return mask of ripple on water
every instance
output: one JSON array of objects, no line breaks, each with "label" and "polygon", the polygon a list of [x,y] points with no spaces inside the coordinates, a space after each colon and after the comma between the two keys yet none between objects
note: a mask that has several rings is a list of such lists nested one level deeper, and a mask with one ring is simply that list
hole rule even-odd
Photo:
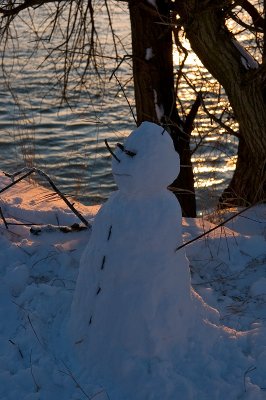
[{"label": "ripple on water", "polygon": [[[118,90],[114,79],[108,82],[114,67],[106,64],[106,80],[100,88],[90,70],[88,74],[92,79],[81,94],[73,85],[70,94],[70,101],[73,106],[72,111],[66,104],[54,103],[60,98],[62,86],[54,87],[55,78],[53,66],[48,64],[46,69],[38,68],[46,54],[43,49],[26,63],[26,59],[30,53],[28,46],[31,40],[26,40],[27,32],[21,21],[17,34],[25,39],[19,42],[19,57],[14,63],[12,50],[6,56],[6,67],[10,72],[14,98],[7,89],[5,77],[0,73],[0,153],[1,169],[14,171],[28,161],[33,161],[38,167],[43,169],[54,178],[61,190],[68,194],[77,194],[78,198],[88,204],[93,204],[104,201],[116,187],[111,174],[110,157],[103,140],[107,138],[112,146],[126,137],[135,126],[133,118],[123,95]],[[192,138],[192,148],[197,147],[200,137],[210,131],[209,135],[204,140],[204,146],[199,147],[193,155],[193,161],[199,209],[203,209],[207,197],[209,205],[212,198],[214,204],[222,190],[229,181],[233,170],[237,143],[221,133],[211,125],[209,119],[200,111]],[[117,21],[116,34],[130,41],[128,20],[125,13],[121,16],[122,11],[115,8]],[[182,81],[179,87],[179,95],[186,107],[190,106],[195,96],[192,90]],[[132,81],[128,80],[125,90],[130,103],[134,106],[134,101]],[[199,67],[194,65],[194,59],[191,58],[191,64],[185,67],[191,78],[198,79],[195,74]],[[216,95],[215,90],[210,88],[205,105],[214,111],[213,99]],[[127,63],[123,63],[119,73],[130,77],[131,71]],[[105,52],[112,54],[113,46],[111,41],[105,43]],[[63,69],[60,62],[56,67],[58,78]],[[207,73],[203,72],[213,86],[214,82]],[[15,100],[16,96],[20,99],[20,107],[17,107]]]}]

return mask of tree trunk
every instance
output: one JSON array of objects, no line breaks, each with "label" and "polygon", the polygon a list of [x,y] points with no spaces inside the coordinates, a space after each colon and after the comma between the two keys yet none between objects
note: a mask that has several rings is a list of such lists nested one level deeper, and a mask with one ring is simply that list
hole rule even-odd
[{"label": "tree trunk", "polygon": [[221,199],[228,205],[245,205],[265,200],[265,189],[266,173],[265,169],[266,151],[266,72],[265,63],[257,68],[255,62],[236,41],[225,25],[225,15],[220,0],[204,1],[199,2],[195,0],[180,0],[176,3],[176,10],[182,19],[187,37],[194,51],[208,70],[224,87],[239,124],[241,138],[238,151],[238,160],[233,178],[228,189],[226,189]]},{"label": "tree trunk", "polygon": [[[233,205],[237,205],[241,206],[246,205],[253,204],[262,200],[265,200],[265,159],[264,161],[254,160],[254,153],[252,155],[244,141],[243,136],[239,138],[238,156],[236,168],[232,179],[228,187],[224,191],[220,199],[220,203],[221,207],[229,207]],[[240,197],[242,192],[243,197]]]},{"label": "tree trunk", "polygon": [[177,112],[174,85],[173,63],[172,56],[172,31],[169,24],[170,20],[169,6],[167,1],[163,0],[157,0],[156,3],[157,8],[145,0],[130,0],[129,3],[132,37],[133,69],[135,92],[135,96],[138,124],[144,121],[150,121],[161,124],[166,127],[173,139],[175,147],[180,156],[181,164],[181,169],[180,174],[176,181],[171,185],[180,202],[182,209],[184,215],[192,217],[196,216],[196,209],[193,172],[191,162],[189,142],[190,144],[190,135],[185,133],[182,128],[182,122]]}]

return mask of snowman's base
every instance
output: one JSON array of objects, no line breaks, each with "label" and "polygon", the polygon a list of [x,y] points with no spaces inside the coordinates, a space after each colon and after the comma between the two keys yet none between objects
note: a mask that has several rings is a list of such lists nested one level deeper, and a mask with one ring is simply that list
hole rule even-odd
[{"label": "snowman's base", "polygon": [[[107,397],[102,397],[113,400],[179,400],[179,393],[183,394],[181,400],[207,400],[210,393],[218,395],[214,399],[221,400],[226,399],[229,386],[231,391],[230,399],[240,398],[243,388],[242,382],[243,372],[248,366],[246,358],[240,359],[237,340],[238,334],[234,331],[220,327],[203,319],[209,317],[214,320],[218,316],[216,312],[205,305],[200,297],[196,294],[193,300],[197,314],[191,316],[185,321],[180,317],[179,321],[184,332],[184,322],[187,326],[186,335],[181,342],[179,341],[165,342],[163,352],[161,347],[161,354],[145,354],[137,356],[123,349],[122,343],[115,346],[107,340],[107,344],[104,349],[92,349],[85,351],[84,346],[80,347],[78,352],[83,366],[86,370],[89,381],[97,382],[102,388]],[[239,371],[239,382],[235,382],[236,374],[231,375],[230,364],[235,354],[239,355],[236,359],[239,364],[233,367]],[[218,364],[217,360],[224,360]]]}]

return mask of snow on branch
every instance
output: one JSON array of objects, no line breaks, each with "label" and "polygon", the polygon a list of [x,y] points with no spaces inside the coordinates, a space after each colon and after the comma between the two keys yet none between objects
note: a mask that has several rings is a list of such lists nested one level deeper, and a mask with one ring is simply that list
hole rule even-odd
[{"label": "snow on branch", "polygon": [[232,39],[232,42],[237,50],[240,52],[242,65],[248,70],[249,69],[257,69],[259,65],[258,64],[256,60],[252,57],[236,39]]}]

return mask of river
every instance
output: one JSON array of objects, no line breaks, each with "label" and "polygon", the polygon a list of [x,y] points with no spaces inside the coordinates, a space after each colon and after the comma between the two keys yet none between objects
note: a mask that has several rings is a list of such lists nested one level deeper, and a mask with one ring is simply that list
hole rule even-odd
[{"label": "river", "polygon": [[[114,51],[110,29],[105,29],[108,25],[108,16],[104,13],[98,24],[105,63],[105,67],[99,66],[106,79],[99,84],[93,72],[89,70],[85,87],[80,93],[73,83],[74,74],[70,83],[69,104],[60,104],[60,85],[54,85],[62,69],[60,62],[48,63],[44,60],[52,45],[37,46],[36,37],[28,30],[29,18],[26,12],[16,24],[17,39],[6,49],[4,63],[7,76],[1,70],[0,75],[0,168],[5,171],[13,172],[26,165],[34,165],[48,173],[62,191],[89,205],[100,203],[106,200],[115,187],[111,172],[110,156],[103,143],[106,138],[112,143],[123,140],[135,126],[133,118],[124,95],[118,88],[114,77],[109,81],[115,66],[111,56]],[[200,110],[192,137],[193,161],[198,208],[199,214],[214,207],[219,196],[230,180],[235,165],[237,144],[234,138],[226,134]],[[199,74],[204,75],[208,85],[206,99],[206,105],[217,115],[222,112],[226,99],[217,104],[217,93],[220,89],[203,68],[195,56],[190,53],[184,70],[192,80],[196,80]],[[125,46],[117,45],[121,57],[130,52],[130,26],[126,8],[114,6],[112,12],[114,20],[115,34]],[[116,73],[123,84],[128,81],[125,87],[126,95],[134,110],[134,95],[129,62],[127,58]],[[195,95],[184,79],[180,83],[178,92],[184,108],[188,109]],[[35,11],[35,22],[40,30],[43,26],[44,16]],[[178,69],[179,55],[175,49],[174,61]]]}]

